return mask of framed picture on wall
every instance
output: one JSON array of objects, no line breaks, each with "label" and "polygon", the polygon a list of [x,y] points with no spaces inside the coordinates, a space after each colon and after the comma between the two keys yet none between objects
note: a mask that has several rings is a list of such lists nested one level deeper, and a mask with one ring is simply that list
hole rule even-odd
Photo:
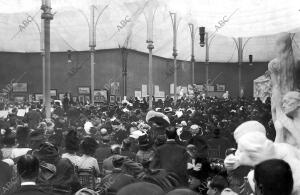
[{"label": "framed picture on wall", "polygon": [[116,101],[117,103],[121,103],[122,101],[121,96],[116,96]]},{"label": "framed picture on wall", "polygon": [[78,96],[78,98],[79,102],[84,103],[84,97],[85,96],[82,95]]},{"label": "framed picture on wall", "polygon": [[225,84],[216,84],[216,91],[225,91],[226,87],[225,88]]},{"label": "framed picture on wall", "polygon": [[13,92],[27,92],[27,83],[13,83]]},{"label": "framed picture on wall", "polygon": [[87,102],[90,103],[90,96],[86,96],[84,97],[86,104]]},{"label": "framed picture on wall", "polygon": [[57,97],[57,90],[55,89],[51,89],[50,92],[50,96],[53,97]]},{"label": "framed picture on wall", "polygon": [[207,91],[211,92],[215,91],[215,86],[212,85],[208,85],[207,87]]},{"label": "framed picture on wall", "polygon": [[89,95],[90,93],[90,87],[78,87],[78,93],[82,95]]},{"label": "framed picture on wall", "polygon": [[38,101],[43,100],[43,94],[35,94],[35,100]]},{"label": "framed picture on wall", "polygon": [[116,96],[114,95],[110,95],[110,103],[115,103],[116,100]]},{"label": "framed picture on wall", "polygon": [[108,97],[107,96],[107,90],[94,90],[94,102],[100,103],[99,102],[105,103],[106,102],[107,102]]},{"label": "framed picture on wall", "polygon": [[34,101],[34,95],[33,94],[29,94],[28,97],[28,102],[30,102]]},{"label": "framed picture on wall", "polygon": [[200,84],[201,85],[195,85],[195,90],[199,91],[203,91],[204,89],[204,85]]},{"label": "framed picture on wall", "polygon": [[77,96],[73,96],[72,98],[73,102],[77,102]]},{"label": "framed picture on wall", "polygon": [[15,96],[14,100],[15,98],[15,102],[16,102],[20,103],[25,102],[25,97],[23,96]]},{"label": "framed picture on wall", "polygon": [[66,94],[60,93],[59,95],[59,99],[62,100],[64,99],[64,95]]}]

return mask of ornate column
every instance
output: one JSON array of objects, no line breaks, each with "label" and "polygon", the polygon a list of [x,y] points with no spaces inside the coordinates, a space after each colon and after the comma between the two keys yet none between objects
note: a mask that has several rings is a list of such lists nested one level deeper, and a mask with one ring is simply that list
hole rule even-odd
[{"label": "ornate column", "polygon": [[91,89],[90,94],[91,92],[91,99],[90,97],[91,102],[89,103],[94,104],[94,97],[95,81],[94,77],[95,73],[94,74],[95,56],[96,38],[95,34],[95,29],[94,12],[94,8],[93,4],[90,8],[90,18],[89,41],[90,52],[90,56],[91,62],[90,60],[91,66]]},{"label": "ornate column", "polygon": [[174,103],[176,106],[177,100],[177,20],[176,13],[170,13],[171,18],[172,22],[173,32],[173,52],[172,54],[174,58]]},{"label": "ornate column", "polygon": [[192,71],[192,75],[191,79],[192,77],[191,83],[192,85],[195,84],[195,73],[194,66],[195,62],[194,51],[194,43],[195,39],[194,28],[194,24],[190,23],[189,26],[190,31],[191,35],[191,59]]},{"label": "ornate column", "polygon": [[45,61],[45,67],[43,70],[44,79],[45,85],[43,90],[45,94],[44,95],[45,102],[44,103],[46,114],[46,119],[50,119],[51,117],[51,98],[50,94],[51,86],[51,76],[50,72],[51,72],[50,52],[50,22],[53,18],[53,14],[51,12],[51,0],[42,0],[42,4],[41,8],[43,12],[41,16],[42,20],[44,20],[44,27],[43,25],[44,31],[44,41]]}]

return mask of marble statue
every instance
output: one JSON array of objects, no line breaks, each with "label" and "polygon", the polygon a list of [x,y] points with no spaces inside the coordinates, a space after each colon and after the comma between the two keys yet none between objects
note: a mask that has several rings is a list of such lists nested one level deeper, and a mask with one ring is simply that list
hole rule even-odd
[{"label": "marble statue", "polygon": [[270,140],[266,137],[266,131],[264,126],[260,123],[256,121],[247,121],[238,126],[234,132],[234,137],[237,143],[238,147],[235,154],[231,154],[226,157],[224,161],[225,167],[228,171],[233,170],[242,165],[252,166],[253,167],[261,162],[271,159],[281,159],[285,161],[290,165],[293,175],[294,182],[293,195],[300,195],[300,150],[286,143],[277,143]]},{"label": "marble statue", "polygon": [[[296,62],[293,51],[292,44],[292,39],[290,34],[285,34],[278,39],[276,48],[277,52],[277,57],[271,61],[268,65],[268,70],[271,78],[272,86],[272,92],[271,105],[272,117],[275,127],[276,131],[276,135],[275,142],[279,142],[288,143],[300,149],[300,127],[293,131],[287,128],[292,127],[284,124],[282,118],[287,119],[289,118],[289,120],[283,120],[285,121],[294,120],[288,116],[284,113],[282,105],[283,97],[290,91],[295,91],[299,89],[299,76],[300,78],[299,69],[299,62]],[[285,97],[285,101],[289,101],[289,96]]]}]

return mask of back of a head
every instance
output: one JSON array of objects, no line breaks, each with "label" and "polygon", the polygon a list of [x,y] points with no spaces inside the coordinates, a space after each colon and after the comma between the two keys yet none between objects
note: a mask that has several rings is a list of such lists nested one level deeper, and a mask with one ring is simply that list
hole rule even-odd
[{"label": "back of a head", "polygon": [[270,159],[272,160],[267,160],[255,166],[254,172],[254,176],[258,190],[261,190],[263,195],[289,195],[292,193],[293,185],[293,181],[292,172],[290,167],[289,164],[282,160],[276,159]]},{"label": "back of a head", "polygon": [[83,141],[81,142],[80,147],[82,151],[83,154],[88,155],[94,155],[95,152],[98,146],[98,145],[97,141],[93,138],[91,137],[85,137]]},{"label": "back of a head", "polygon": [[210,181],[209,185],[211,188],[215,188],[221,193],[224,189],[228,187],[229,184],[228,183],[227,179],[220,175],[217,175],[213,177]]},{"label": "back of a head", "polygon": [[36,105],[34,104],[32,104],[31,107],[31,109],[36,109]]},{"label": "back of a head", "polygon": [[17,126],[16,134],[16,138],[18,143],[22,145],[24,144],[28,144],[26,143],[29,142],[30,129],[27,127],[19,126],[18,128]]},{"label": "back of a head", "polygon": [[21,156],[17,163],[17,169],[18,173],[21,177],[21,178],[26,180],[30,180],[34,181],[37,177],[39,172],[39,161],[36,157],[32,155],[27,154],[22,156]]},{"label": "back of a head", "polygon": [[167,139],[175,139],[177,135],[175,127],[174,129],[172,128],[168,128],[168,130],[166,130],[166,135]]},{"label": "back of a head", "polygon": [[122,147],[123,149],[127,149],[131,147],[131,143],[130,139],[127,138],[123,140],[122,143]]},{"label": "back of a head", "polygon": [[65,138],[65,147],[67,151],[73,153],[71,152],[75,152],[79,150],[79,147],[80,141],[77,135],[77,132],[73,130],[69,131]]},{"label": "back of a head", "polygon": [[220,129],[217,128],[213,130],[214,137],[215,136],[220,136]]},{"label": "back of a head", "polygon": [[163,190],[158,186],[157,185],[145,182],[137,182],[139,183],[134,183],[126,186],[122,188],[122,189],[118,191],[117,195],[142,195],[140,194],[147,195],[163,195],[165,194]]}]

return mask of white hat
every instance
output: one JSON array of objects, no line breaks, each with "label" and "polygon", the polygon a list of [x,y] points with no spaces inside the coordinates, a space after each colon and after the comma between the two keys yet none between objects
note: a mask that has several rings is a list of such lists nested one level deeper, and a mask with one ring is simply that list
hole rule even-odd
[{"label": "white hat", "polygon": [[162,113],[153,111],[154,110],[152,110],[148,112],[146,116],[146,122],[150,122],[148,121],[155,117],[161,118],[165,120],[169,125],[170,123],[170,121],[168,117]]},{"label": "white hat", "polygon": [[90,130],[93,126],[94,127],[92,123],[89,121],[87,121],[84,125],[84,129],[87,134],[90,134]]},{"label": "white hat", "polygon": [[100,132],[102,135],[107,134],[107,129],[105,128],[101,128]]},{"label": "white hat", "polygon": [[183,112],[181,111],[176,111],[175,113],[178,118],[180,118],[183,114]]},{"label": "white hat", "polygon": [[236,128],[234,132],[234,137],[237,143],[238,141],[239,143],[239,139],[246,134],[250,133],[254,133],[254,132],[262,134],[265,136],[266,132],[265,128],[262,124],[257,121],[248,121],[243,123]]},{"label": "white hat", "polygon": [[229,188],[225,188],[221,193],[221,195],[239,195],[231,189]]},{"label": "white hat", "polygon": [[190,129],[193,130],[199,130],[199,126],[195,124],[193,125],[191,125]]},{"label": "white hat", "polygon": [[156,108],[155,111],[158,112],[162,110],[162,108]]},{"label": "white hat", "polygon": [[135,139],[137,139],[141,136],[145,135],[146,133],[143,132],[139,130],[135,130],[137,131],[133,131],[130,135],[129,137],[131,137]]},{"label": "white hat", "polygon": [[183,131],[183,128],[181,127],[179,128],[178,129],[177,127],[176,132],[179,137]]},{"label": "white hat", "polygon": [[126,108],[125,108],[121,111],[125,112],[129,112],[130,111]]},{"label": "white hat", "polygon": [[186,121],[181,121],[181,125],[183,126],[187,126],[187,125]]},{"label": "white hat", "polygon": [[164,110],[164,112],[172,112],[174,110],[170,107],[166,107]]}]

